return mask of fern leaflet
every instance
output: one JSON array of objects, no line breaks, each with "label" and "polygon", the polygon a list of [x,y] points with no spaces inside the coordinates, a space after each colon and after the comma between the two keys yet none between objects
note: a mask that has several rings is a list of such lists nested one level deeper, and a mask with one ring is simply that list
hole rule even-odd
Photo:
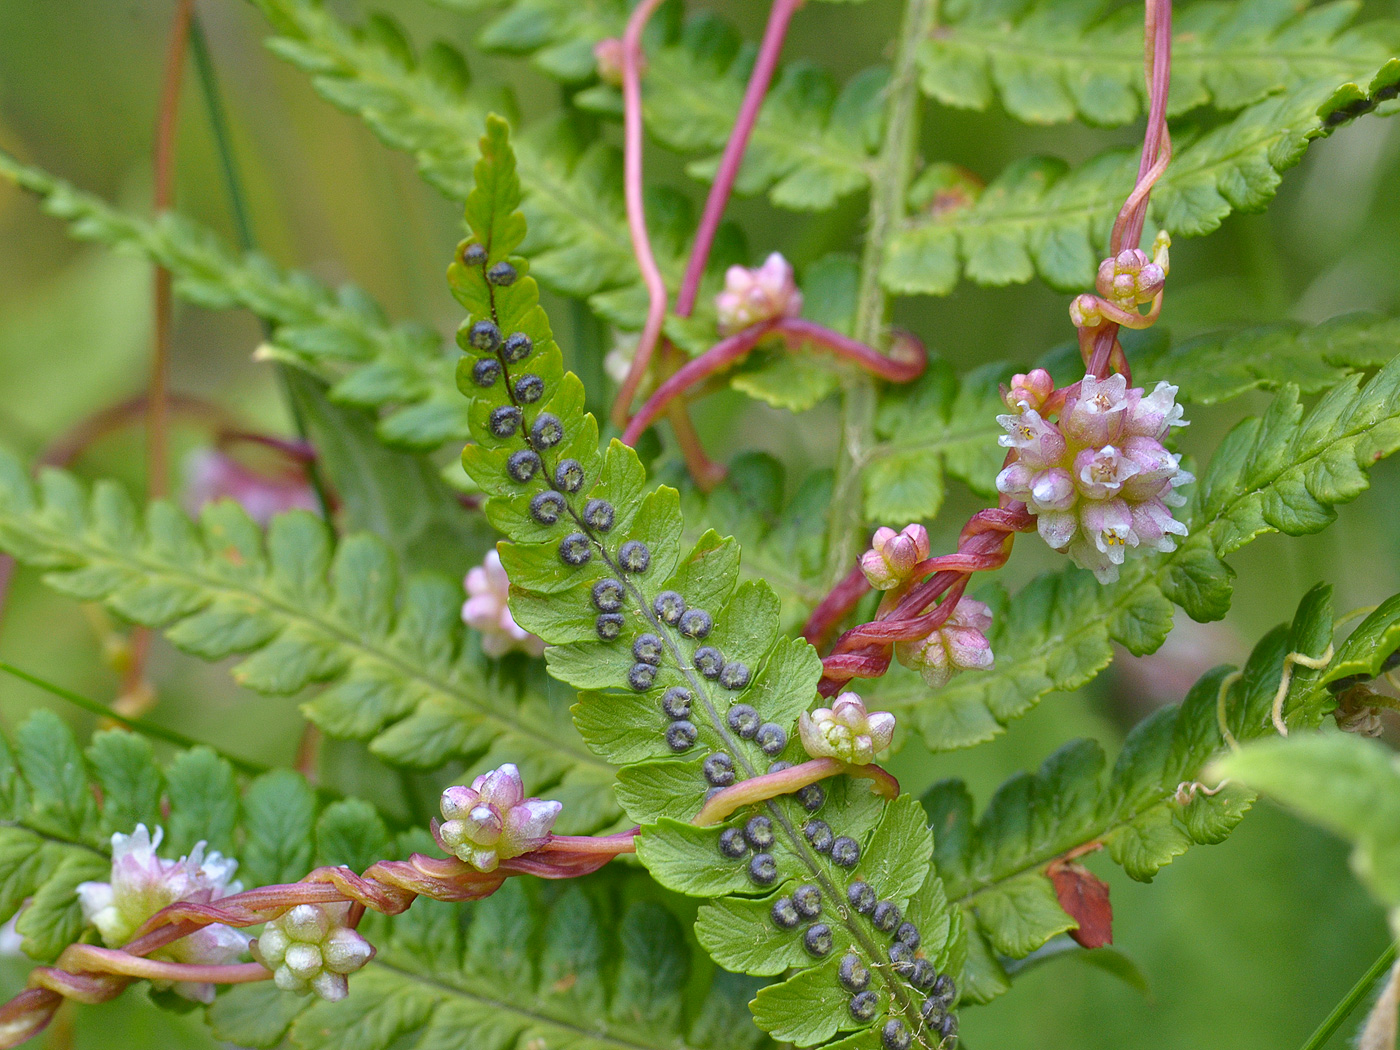
[{"label": "fern leaflet", "polygon": [[[1022,3],[1006,6],[959,5],[920,51],[921,85],[928,95],[947,105],[984,110],[996,95],[1011,116],[1032,123],[1055,123],[1078,118],[1099,126],[1131,123],[1145,107],[1141,21],[1136,12],[1099,3],[1073,5]],[[1346,2],[1323,3],[1305,10],[1298,5],[1267,0],[1192,3],[1175,14],[1171,90],[1168,113],[1174,117],[1206,104],[1229,112],[1257,102],[1267,96],[1318,78],[1335,84],[1366,76],[1400,48],[1400,33],[1395,22],[1380,20],[1352,27],[1358,8]]]},{"label": "fern leaflet", "polygon": [[239,683],[262,692],[288,696],[320,682],[328,686],[302,707],[307,716],[332,736],[369,740],[372,753],[390,764],[433,769],[452,759],[517,762],[532,780],[570,802],[562,829],[590,831],[617,820],[612,770],[583,747],[564,710],[530,687],[515,684],[483,657],[460,621],[461,589],[454,581],[423,575],[400,584],[397,565],[381,540],[365,533],[344,539],[334,549],[324,522],[300,511],[279,516],[265,536],[238,505],[227,501],[209,506],[198,527],[166,502],[151,503],[143,529],[126,494],[112,483],[99,484],[89,501],[70,475],[45,471],[36,487],[13,458],[0,457],[0,545],[20,560],[44,568],[48,584],[83,601],[101,601],[128,620],[164,630],[173,645],[209,661],[241,656],[231,673]]}]

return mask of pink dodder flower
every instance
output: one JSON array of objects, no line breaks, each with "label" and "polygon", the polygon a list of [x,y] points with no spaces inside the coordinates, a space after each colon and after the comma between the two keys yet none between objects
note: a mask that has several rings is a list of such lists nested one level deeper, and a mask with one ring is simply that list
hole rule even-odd
[{"label": "pink dodder flower", "polygon": [[1050,377],[1040,369],[1026,377],[1018,376],[1004,397],[1012,413],[996,417],[1007,433],[999,442],[1017,453],[996,479],[1000,492],[1024,502],[1037,521],[1038,532],[1052,548],[1063,551],[1105,583],[1114,581],[1129,551],[1174,551],[1177,537],[1186,535],[1186,525],[1174,519],[1170,508],[1186,503],[1176,489],[1195,479],[1180,467],[1180,459],[1161,444],[1171,426],[1185,426],[1174,386],[1160,382],[1150,395],[1140,388],[1129,388],[1122,374],[1099,379],[1091,375],[1069,390],[1054,422],[1041,415],[1049,394],[1034,408],[1027,392],[1044,388]]},{"label": "pink dodder flower", "polygon": [[927,531],[923,525],[911,524],[898,533],[887,527],[878,528],[872,539],[872,548],[861,556],[860,567],[872,587],[879,590],[890,590],[909,579],[916,565],[930,556],[930,543]]},{"label": "pink dodder flower", "polygon": [[468,571],[464,583],[468,597],[462,608],[463,621],[481,633],[482,650],[489,656],[498,658],[513,650],[519,650],[537,658],[544,652],[545,642],[516,624],[508,608],[509,582],[498,553],[493,549],[486,556],[482,564]]},{"label": "pink dodder flower", "polygon": [[804,299],[796,285],[792,267],[781,254],[776,252],[769,255],[761,267],[755,268],[732,266],[727,270],[724,290],[716,296],[719,328],[722,334],[732,334],[762,321],[799,316]]},{"label": "pink dodder flower", "polygon": [[[240,891],[241,885],[231,880],[238,863],[211,850],[206,855],[204,842],[197,843],[188,856],[173,861],[160,858],[156,853],[164,833],[157,827],[153,836],[140,824],[130,835],[112,835],[112,870],[109,882],[84,882],[76,888],[84,918],[96,927],[106,945],[115,948],[127,943],[146,920],[166,906],[181,901],[208,903]],[[153,958],[188,964],[223,965],[237,960],[247,948],[247,936],[225,925],[211,924],[151,954]],[[213,1002],[214,985],[181,981],[173,986],[179,995],[202,1002]],[[168,983],[156,982],[158,987],[169,987]]]},{"label": "pink dodder flower", "polygon": [[295,509],[319,511],[314,491],[299,470],[288,470],[273,474],[256,472],[219,449],[204,448],[193,451],[184,461],[184,490],[182,503],[188,513],[196,516],[205,504],[223,498],[235,500],[260,525],[267,525],[276,514]]},{"label": "pink dodder flower", "polygon": [[799,732],[805,750],[812,758],[834,758],[853,765],[866,765],[872,762],[876,755],[890,746],[895,726],[895,716],[888,712],[868,712],[861,698],[855,692],[844,692],[837,697],[831,708],[821,708],[809,713],[801,713],[799,720]]},{"label": "pink dodder flower", "polygon": [[441,795],[441,812],[445,822],[433,829],[441,846],[481,872],[495,871],[501,861],[537,850],[546,844],[562,806],[561,802],[525,797],[522,778],[515,764],[508,763],[495,770],[477,777],[470,787],[456,786],[447,788]]},{"label": "pink dodder flower", "polygon": [[280,989],[302,995],[312,993],[329,1002],[339,1001],[349,993],[347,975],[361,969],[376,952],[364,937],[346,924],[350,906],[348,902],[339,904],[306,904],[293,907],[277,919],[266,924],[262,933],[250,946],[255,959],[273,973],[274,982]]},{"label": "pink dodder flower", "polygon": [[992,650],[985,633],[992,625],[991,609],[982,602],[962,596],[944,624],[922,639],[895,643],[895,655],[899,662],[919,672],[929,686],[939,689],[961,670],[988,670],[994,663]]}]

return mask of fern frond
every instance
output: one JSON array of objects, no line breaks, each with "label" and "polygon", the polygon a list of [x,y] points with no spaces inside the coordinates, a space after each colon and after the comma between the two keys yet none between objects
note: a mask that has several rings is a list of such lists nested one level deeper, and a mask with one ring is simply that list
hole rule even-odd
[{"label": "fern frond", "polygon": [[[372,963],[354,978],[351,996],[335,1004],[293,998],[267,985],[240,985],[220,997],[208,1012],[215,1036],[237,1045],[270,1048],[287,1041],[298,1050],[381,1050],[408,1044],[443,1050],[500,1050],[529,1045],[598,1050],[755,1050],[772,1045],[748,1022],[744,1003],[756,991],[756,982],[699,965],[672,910],[646,898],[638,880],[598,876],[556,894],[514,878],[488,899],[466,907],[419,899],[409,912],[389,920],[371,913],[361,928],[379,951]],[[403,839],[401,852],[431,844]]]},{"label": "fern frond", "polygon": [[440,337],[425,325],[392,324],[367,294],[352,285],[334,291],[300,271],[285,271],[257,253],[235,256],[211,231],[170,212],[151,222],[124,212],[0,151],[0,173],[41,198],[45,210],[68,223],[71,235],[121,251],[138,253],[172,271],[177,295],[207,309],[245,308],[272,327],[271,347],[280,356],[333,382],[331,396],[340,403],[376,409],[393,409],[379,422],[378,432],[386,444],[428,450],[451,440],[463,440],[468,432],[464,409],[453,392],[452,363],[444,354]]},{"label": "fern frond", "polygon": [[1300,535],[1318,532],[1335,518],[1334,506],[1355,499],[1368,485],[1366,470],[1400,448],[1400,358],[1394,358],[1365,384],[1354,373],[1336,385],[1305,415],[1295,386],[1285,386],[1263,417],[1244,420],[1226,437],[1195,487],[1187,519],[1192,533],[1176,551],[1136,560],[1114,585],[1099,586],[1086,571],[1071,569],[1041,576],[1011,598],[988,594],[996,612],[992,642],[998,658],[995,670],[964,673],[933,694],[914,675],[890,675],[871,691],[916,727],[935,751],[968,746],[992,738],[1051,691],[1077,689],[1107,667],[1112,658],[1111,639],[1138,653],[1155,651],[1171,628],[1173,601],[1198,621],[1220,619],[1230,607],[1233,572],[1222,558],[1266,531]]},{"label": "fern frond", "polygon": [[[1025,122],[1045,124],[1080,119],[1103,126],[1133,122],[1146,107],[1141,20],[1131,11],[1101,3],[1070,5],[1034,1],[1005,6],[967,4],[952,12],[919,52],[922,90],[945,105],[982,110],[997,97],[1010,115]],[[1230,112],[1315,79],[1326,79],[1335,84],[1366,77],[1400,49],[1400,24],[1384,19],[1353,26],[1359,8],[1348,2],[1328,2],[1309,8],[1267,0],[1210,0],[1185,6],[1175,14],[1169,117],[1206,105]]]},{"label": "fern frond", "polygon": [[265,536],[238,505],[226,501],[208,507],[198,527],[167,502],[151,503],[143,526],[125,493],[113,483],[98,484],[90,500],[70,475],[49,470],[34,485],[15,459],[0,456],[0,546],[20,560],[41,567],[50,586],[85,601],[100,601],[128,620],[162,630],[176,647],[210,661],[239,656],[231,674],[241,684],[266,694],[291,695],[322,682],[327,687],[302,707],[306,716],[335,738],[368,739],[373,754],[394,765],[433,769],[452,759],[516,761],[532,780],[570,803],[560,830],[594,830],[618,819],[612,794],[613,771],[582,745],[563,707],[501,675],[481,654],[460,620],[462,593],[458,582],[424,574],[400,583],[397,565],[382,541],[367,533],[343,539],[336,548],[323,521],[299,511],[277,517]]},{"label": "fern frond", "polygon": [[[1145,882],[1192,845],[1221,843],[1243,817],[1254,797],[1239,784],[1191,786],[1214,756],[1226,748],[1216,713],[1223,685],[1228,726],[1238,741],[1271,735],[1270,710],[1288,652],[1321,653],[1332,641],[1331,587],[1318,586],[1302,600],[1291,624],[1278,626],[1256,645],[1237,680],[1227,682],[1231,667],[1215,668],[1200,679],[1181,704],[1165,708],[1142,722],[1129,735],[1106,778],[1103,750],[1092,740],[1073,741],[1048,758],[1037,773],[1017,775],[1001,786],[974,822],[972,797],[961,780],[936,784],[923,799],[939,835],[935,846],[935,864],[979,945],[972,948],[967,994],[986,1001],[1010,986],[997,957],[1021,958],[1075,923],[1060,909],[1045,866],[1063,855],[1100,844],[1131,877]],[[1375,675],[1400,638],[1400,596],[1391,599],[1354,630],[1324,671],[1296,669],[1286,703],[1294,727],[1315,727],[1337,702],[1326,686],[1351,674]]]},{"label": "fern frond", "polygon": [[[276,53],[312,75],[315,87],[331,103],[362,118],[387,145],[412,155],[423,178],[455,202],[464,200],[471,187],[475,148],[488,108],[468,84],[466,65],[459,52],[437,43],[418,60],[400,32],[386,40],[383,32],[355,31],[322,5],[308,0],[255,0],[279,34],[268,44]],[[539,277],[551,288],[579,298],[622,286],[643,296],[621,205],[618,152],[602,145],[586,148],[563,121],[549,121],[516,141],[524,163],[526,196],[522,204],[535,236],[530,246]],[[678,280],[683,261],[662,251],[658,256],[664,270]],[[384,28],[393,24],[382,17],[372,24]]]},{"label": "fern frond", "polygon": [[[698,918],[697,936],[722,967],[760,975],[799,971],[760,992],[752,1007],[759,1026],[776,1038],[812,1045],[850,1030],[869,1040],[872,1024],[892,1024],[931,1047],[941,1041],[919,1010],[938,970],[960,970],[961,937],[927,861],[932,844],[920,810],[906,797],[887,804],[844,775],[814,790],[746,807],[720,827],[688,825],[714,788],[747,780],[806,757],[795,731],[797,716],[812,704],[821,668],[812,646],[779,636],[779,600],[765,582],[738,583],[739,545],[710,531],[686,554],[678,493],[664,486],[647,493],[645,472],[632,448],[614,441],[600,454],[597,423],[583,412],[582,384],[564,370],[525,259],[515,254],[525,234],[518,179],[504,121],[490,120],[466,213],[473,237],[461,246],[448,277],[468,316],[458,339],[466,354],[459,371],[478,442],[464,450],[463,465],[489,498],[486,513],[512,540],[499,548],[512,584],[512,611],[519,623],[547,640],[550,673],[581,690],[574,720],[591,748],[620,767],[617,798],[640,829],[637,854],[654,877],[672,890],[711,899]],[[922,967],[886,954],[889,932],[846,903],[853,880],[887,903],[879,920],[906,911],[922,934]],[[846,958],[863,969],[872,994],[853,1007],[853,988],[837,979]],[[804,911],[787,914],[800,887]]]},{"label": "fern frond", "polygon": [[[896,294],[948,294],[962,276],[983,285],[1022,284],[1038,274],[1056,289],[1075,290],[1091,286],[1119,203],[1133,186],[1138,157],[1129,151],[1110,151],[1073,169],[1060,160],[1035,156],[1014,162],[981,192],[962,181],[955,184],[946,166],[932,166],[911,189],[912,220],[892,239],[882,270],[884,287]],[[1232,211],[1261,211],[1274,196],[1284,171],[1298,163],[1311,143],[1358,116],[1375,111],[1387,114],[1400,86],[1400,60],[1392,59],[1379,69],[1365,89],[1333,79],[1313,80],[1258,102],[1181,148],[1153,192],[1151,216],[1174,236],[1197,236],[1213,232]]]}]

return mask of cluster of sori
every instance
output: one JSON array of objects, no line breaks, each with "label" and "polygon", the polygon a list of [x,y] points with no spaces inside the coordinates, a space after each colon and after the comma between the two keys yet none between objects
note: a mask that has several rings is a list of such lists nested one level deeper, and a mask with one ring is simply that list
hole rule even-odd
[{"label": "cluster of sori", "polygon": [[1101,582],[1114,582],[1127,552],[1172,551],[1187,527],[1173,518],[1170,507],[1186,503],[1176,488],[1195,480],[1161,443],[1171,427],[1186,425],[1175,399],[1177,388],[1163,381],[1149,395],[1141,388],[1129,388],[1123,375],[1115,374],[1101,380],[1090,374],[1075,386],[1056,392],[1049,374],[1040,369],[1015,377],[1004,398],[1012,413],[996,417],[1007,433],[998,440],[1016,455],[997,477],[998,490],[1026,504],[1047,544],[1093,572]]},{"label": "cluster of sori", "polygon": [[374,956],[374,948],[356,931],[345,924],[351,905],[343,903],[326,905],[306,904],[293,907],[277,919],[266,924],[262,933],[250,945],[254,958],[273,973],[274,983],[282,990],[304,995],[313,993],[324,1000],[336,1002],[348,994],[347,976],[363,967]]},{"label": "cluster of sori", "polygon": [[[773,821],[768,816],[760,814],[750,817],[742,827],[726,828],[718,837],[718,850],[723,857],[735,861],[747,861],[747,874],[751,882],[760,887],[770,886],[777,882],[781,873],[772,850],[775,840]],[[803,823],[802,832],[812,849],[829,857],[834,865],[850,870],[859,863],[861,853],[860,844],[848,836],[836,836],[826,822],[814,817]],[[820,785],[810,785],[798,793],[797,797],[803,808],[810,812],[818,811],[825,802],[825,793]],[[823,925],[820,932],[804,942],[810,954],[819,957],[830,951],[830,929]],[[775,904],[774,921],[782,927]]]},{"label": "cluster of sori", "polygon": [[[854,881],[847,887],[847,902],[856,913],[866,918],[875,933],[892,936],[886,959],[890,968],[926,996],[920,1010],[924,1023],[944,1041],[957,1035],[957,1019],[950,1009],[956,997],[956,987],[951,975],[938,973],[933,964],[919,954],[922,938],[917,926],[904,918],[899,908],[892,902],[879,900],[871,886],[863,881]],[[857,1021],[870,1022],[879,1010],[880,997],[872,988],[872,969],[853,951],[842,957],[837,975],[840,985],[852,994],[849,1004],[850,1013]],[[908,1050],[914,1040],[907,1025],[899,1018],[889,1018],[880,1031],[885,1050]]]}]

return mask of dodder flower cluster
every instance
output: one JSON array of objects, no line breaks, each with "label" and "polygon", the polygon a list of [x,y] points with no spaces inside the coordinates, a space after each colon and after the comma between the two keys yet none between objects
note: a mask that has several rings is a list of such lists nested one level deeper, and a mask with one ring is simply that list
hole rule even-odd
[{"label": "dodder flower cluster", "polygon": [[561,802],[526,797],[519,769],[511,762],[476,778],[470,787],[460,786],[449,787],[441,795],[441,811],[445,822],[433,828],[439,843],[461,860],[482,872],[494,871],[500,862],[538,849],[545,845],[562,807]]},{"label": "dodder flower cluster", "polygon": [[[129,942],[140,925],[167,905],[182,901],[208,903],[240,891],[241,884],[231,881],[238,862],[215,851],[205,852],[206,842],[198,842],[187,856],[172,861],[157,856],[164,830],[157,827],[153,836],[142,823],[130,835],[118,833],[112,836],[112,868],[109,882],[82,882],[76,889],[85,920],[95,925],[107,947],[118,948]],[[151,954],[153,958],[187,964],[222,965],[236,961],[247,948],[247,936],[227,926],[212,923]],[[178,995],[198,1001],[213,1002],[214,984],[179,981],[172,988]],[[154,982],[157,987],[170,987],[164,982]]]},{"label": "dodder flower cluster", "polygon": [[509,581],[497,551],[488,552],[482,564],[469,570],[464,581],[467,598],[462,608],[462,618],[467,625],[481,632],[481,647],[489,657],[501,657],[513,650],[519,650],[533,657],[543,655],[545,644],[541,639],[520,627],[513,618],[508,607]]},{"label": "dodder flower cluster", "polygon": [[774,252],[757,268],[731,266],[726,273],[724,290],[715,297],[719,329],[722,334],[732,334],[762,321],[799,316],[802,308],[803,297],[795,282],[793,268],[781,254]]},{"label": "dodder flower cluster", "polygon": [[312,993],[329,1002],[339,1001],[348,994],[347,975],[361,969],[374,955],[374,949],[359,933],[346,925],[350,904],[310,904],[298,905],[267,925],[262,933],[250,946],[256,960],[272,972],[274,983],[282,990],[304,995]]},{"label": "dodder flower cluster", "polygon": [[996,417],[1007,432],[999,443],[1015,451],[1015,458],[996,478],[999,491],[1023,502],[1036,518],[1039,533],[1053,549],[1067,553],[1075,563],[1092,571],[1101,583],[1114,582],[1128,551],[1174,551],[1177,537],[1186,535],[1186,526],[1174,519],[1170,508],[1186,502],[1175,490],[1195,479],[1179,465],[1180,457],[1167,451],[1161,442],[1171,427],[1186,425],[1175,399],[1177,388],[1163,381],[1149,395],[1141,388],[1130,388],[1121,374],[1098,379],[1091,375],[1064,391],[1062,407],[1054,411],[1057,402],[1049,375],[1040,369],[1015,377],[1005,399],[1012,413]]}]

